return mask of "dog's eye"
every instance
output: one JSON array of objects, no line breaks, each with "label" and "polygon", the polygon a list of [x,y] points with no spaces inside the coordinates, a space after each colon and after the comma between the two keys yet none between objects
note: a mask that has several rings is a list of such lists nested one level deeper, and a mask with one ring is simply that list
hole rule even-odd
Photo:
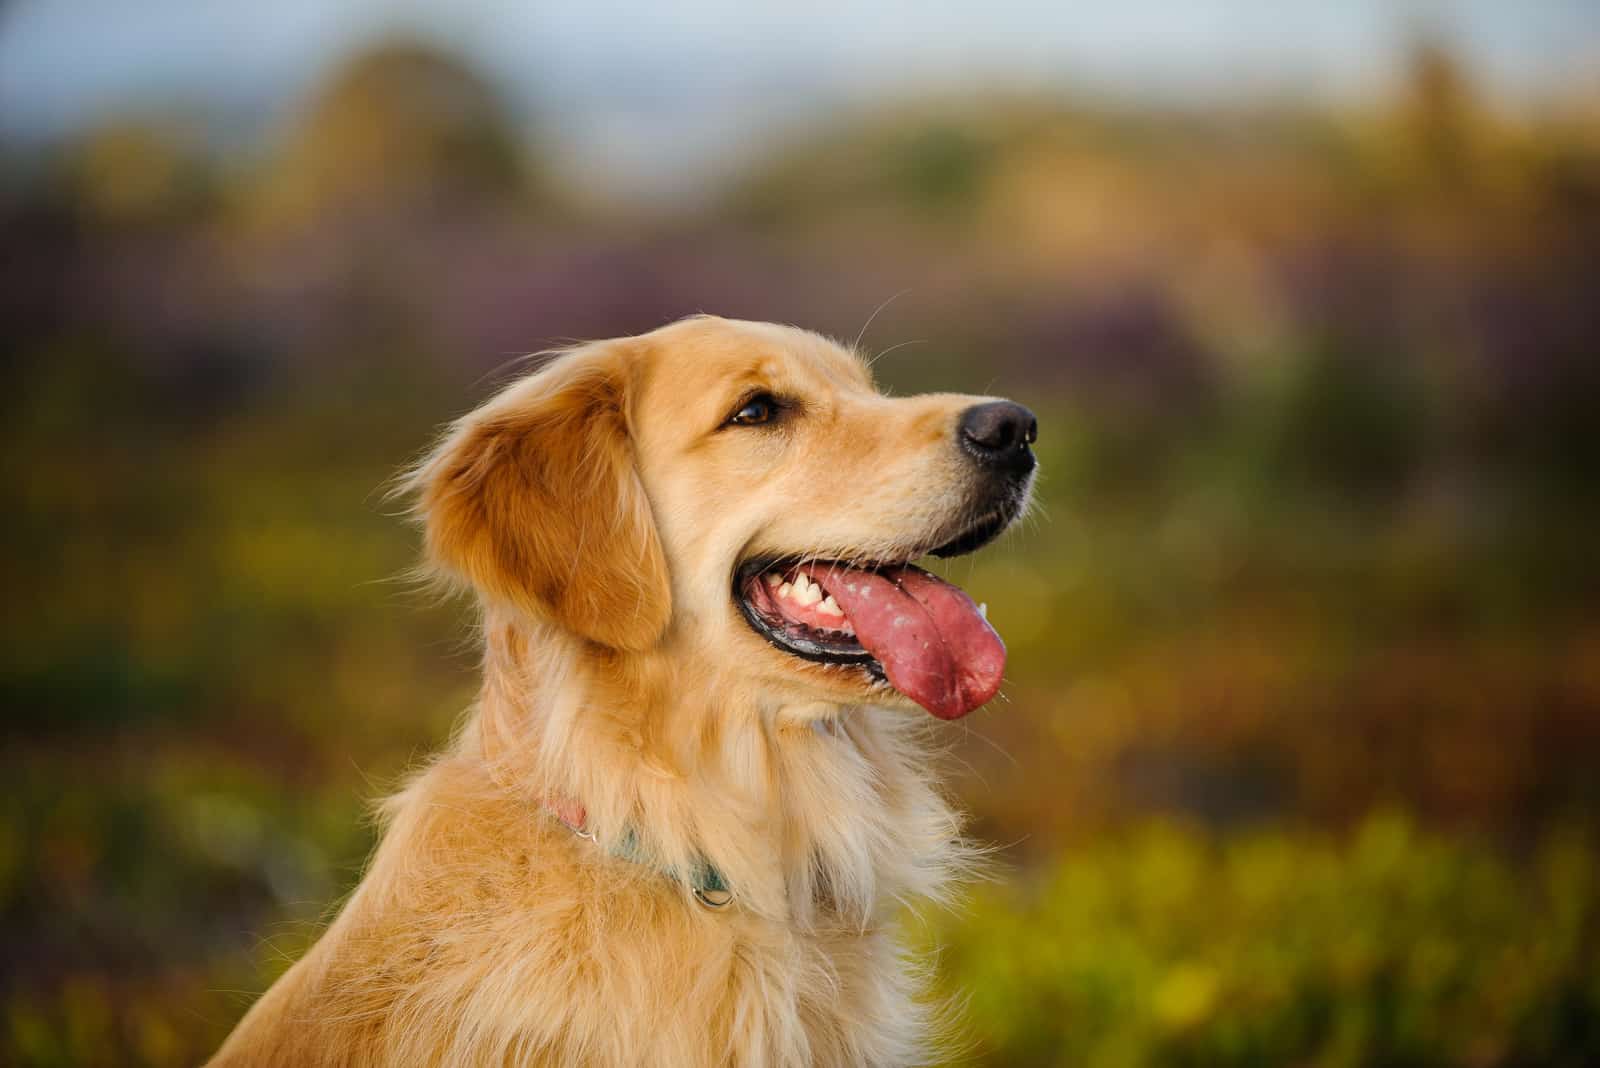
[{"label": "dog's eye", "polygon": [[728,424],[742,426],[753,426],[771,423],[776,417],[780,407],[778,401],[769,394],[758,394],[743,401],[741,405],[729,418]]}]

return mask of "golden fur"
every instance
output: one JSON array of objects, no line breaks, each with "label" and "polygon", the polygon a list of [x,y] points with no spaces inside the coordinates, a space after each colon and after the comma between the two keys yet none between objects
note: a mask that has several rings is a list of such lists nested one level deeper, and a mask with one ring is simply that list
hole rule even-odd
[{"label": "golden fur", "polygon": [[[734,567],[758,553],[811,553],[824,558],[904,559],[950,538],[966,519],[950,509],[972,475],[950,445],[958,413],[981,398],[947,395],[891,399],[876,392],[864,363],[826,339],[796,329],[699,317],[640,336],[567,351],[465,417],[409,476],[433,565],[478,592],[485,645],[481,697],[450,747],[383,805],[384,833],[362,881],[318,943],[255,1004],[213,1060],[213,1065],[901,1065],[928,1058],[930,1006],[894,935],[899,902],[938,897],[970,859],[955,812],[930,781],[930,719],[898,694],[852,670],[801,661],[767,644],[742,621],[729,593]],[[727,415],[753,387],[798,399],[798,411],[779,428],[727,428]],[[697,903],[683,877],[702,856],[717,865],[736,898],[716,912]],[[583,803],[595,842],[574,835],[543,803],[554,796]],[[644,863],[611,854],[630,833],[649,855]]]}]

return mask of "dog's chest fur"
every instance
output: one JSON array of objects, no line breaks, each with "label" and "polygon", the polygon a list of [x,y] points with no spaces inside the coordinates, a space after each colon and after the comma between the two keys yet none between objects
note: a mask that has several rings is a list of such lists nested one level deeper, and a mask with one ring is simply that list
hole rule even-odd
[{"label": "dog's chest fur", "polygon": [[473,730],[390,802],[388,830],[363,883],[321,943],[265,998],[281,1000],[271,1011],[303,1016],[308,1027],[279,1029],[257,1063],[332,1064],[319,1052],[338,1050],[338,1064],[842,1065],[915,1063],[923,1059],[932,1008],[894,939],[895,913],[907,897],[937,895],[962,858],[956,817],[926,782],[927,753],[894,715],[861,708],[840,730],[815,731],[803,726],[730,743],[737,768],[721,786],[741,795],[716,807],[690,784],[646,776],[633,791],[641,836],[670,838],[685,809],[708,806],[692,823],[695,845],[718,865],[736,896],[732,906],[709,911],[660,869],[607,854],[603,844],[580,838],[527,796],[500,786]]}]

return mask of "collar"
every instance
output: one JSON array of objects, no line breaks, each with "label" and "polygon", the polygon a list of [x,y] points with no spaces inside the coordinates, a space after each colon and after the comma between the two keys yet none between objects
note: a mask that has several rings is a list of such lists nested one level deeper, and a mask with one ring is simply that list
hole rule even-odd
[{"label": "collar", "polygon": [[[727,906],[734,897],[718,869],[702,857],[689,874],[688,883],[697,901],[708,909],[716,910]],[[598,840],[592,830],[588,830],[586,808],[581,803],[569,798],[546,796],[542,802],[542,808],[576,835],[598,844]],[[649,860],[634,829],[629,826],[616,844],[608,851],[610,855],[635,863],[649,865]],[[677,870],[670,869],[657,869],[664,875],[677,881],[680,877]]]}]

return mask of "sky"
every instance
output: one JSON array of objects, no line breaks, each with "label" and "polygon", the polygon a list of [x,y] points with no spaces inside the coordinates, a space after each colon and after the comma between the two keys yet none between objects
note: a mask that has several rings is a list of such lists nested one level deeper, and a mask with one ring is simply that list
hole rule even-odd
[{"label": "sky", "polygon": [[939,0],[824,0],[780,5],[761,0],[683,0],[646,4],[598,0],[578,3],[482,0],[0,0],[0,133],[37,138],[64,134],[113,112],[181,106],[248,135],[287,110],[329,65],[362,42],[401,29],[423,31],[465,52],[495,80],[514,107],[563,139],[577,158],[598,156],[629,173],[654,160],[668,172],[693,172],[697,161],[734,158],[760,132],[839,106],[926,90],[1068,88],[1120,97],[1189,100],[1260,95],[1361,97],[1388,85],[1409,42],[1424,32],[1450,43],[1485,84],[1509,101],[1600,74],[1600,0],[1113,0],[988,0],[956,4]]}]

